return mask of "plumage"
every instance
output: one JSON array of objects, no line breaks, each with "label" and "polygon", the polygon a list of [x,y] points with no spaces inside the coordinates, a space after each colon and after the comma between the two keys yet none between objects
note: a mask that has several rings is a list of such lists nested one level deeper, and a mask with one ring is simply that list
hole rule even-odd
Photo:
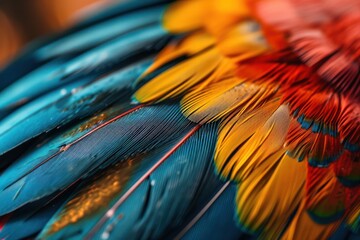
[{"label": "plumage", "polygon": [[[9,239],[31,238],[44,239],[359,239],[360,199],[360,131],[359,78],[360,50],[359,26],[360,6],[356,0],[299,0],[207,0],[179,1],[156,0],[140,1],[131,0],[117,3],[63,32],[33,44],[0,72],[0,238]],[[25,229],[16,232],[20,225]]]},{"label": "plumage", "polygon": [[22,239],[37,235],[39,231],[41,231],[45,225],[56,212],[57,210],[66,199],[69,195],[67,191],[63,195],[59,196],[55,199],[44,199],[29,205],[25,207],[26,211],[21,210],[13,212],[2,217],[4,221],[4,225],[0,233],[0,237],[6,239]]},{"label": "plumage", "polygon": [[[45,132],[66,124],[73,120],[80,119],[105,108],[128,94],[127,91],[131,84],[142,72],[149,63],[145,61],[144,65],[140,64],[131,65],[123,69],[108,75],[88,85],[84,85],[80,88],[68,92],[58,100],[51,102],[49,101],[47,105],[41,106],[29,117],[12,126],[1,133],[0,138],[9,139],[0,146],[0,154],[3,154],[24,142]],[[42,124],[35,124],[42,119],[47,119],[46,123]],[[8,136],[17,136],[10,139]]]}]

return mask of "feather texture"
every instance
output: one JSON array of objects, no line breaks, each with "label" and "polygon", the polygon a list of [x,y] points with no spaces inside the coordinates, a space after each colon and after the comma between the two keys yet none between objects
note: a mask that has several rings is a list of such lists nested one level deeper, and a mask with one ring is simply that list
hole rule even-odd
[{"label": "feather texture", "polygon": [[[76,91],[67,93],[66,95],[53,102],[48,102],[48,105],[42,106],[36,110],[34,114],[29,117],[5,130],[0,136],[1,139],[8,140],[4,141],[0,148],[0,154],[3,154],[22,143],[42,133],[63,125],[75,119],[80,119],[104,108],[110,105],[128,94],[127,91],[130,87],[132,83],[142,72],[148,65],[146,61],[143,66],[135,64],[124,69],[109,75],[99,80]],[[34,124],[43,119],[49,119],[43,124]]]},{"label": "feather texture", "polygon": [[[20,56],[0,72],[0,238],[76,239],[318,239],[355,238],[359,236],[360,168],[359,68],[360,64],[359,23],[360,6],[356,0],[309,1],[305,0],[211,0],[177,1],[157,0],[131,1],[118,3],[57,35],[30,45]],[[20,226],[25,226],[21,231],[15,231]]]}]

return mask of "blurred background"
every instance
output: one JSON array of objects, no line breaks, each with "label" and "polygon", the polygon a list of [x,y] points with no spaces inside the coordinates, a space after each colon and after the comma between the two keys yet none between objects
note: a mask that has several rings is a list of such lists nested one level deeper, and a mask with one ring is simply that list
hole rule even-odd
[{"label": "blurred background", "polygon": [[57,32],[74,24],[92,12],[104,7],[115,1],[116,0],[0,0],[0,69],[16,55],[26,43],[41,36]]}]

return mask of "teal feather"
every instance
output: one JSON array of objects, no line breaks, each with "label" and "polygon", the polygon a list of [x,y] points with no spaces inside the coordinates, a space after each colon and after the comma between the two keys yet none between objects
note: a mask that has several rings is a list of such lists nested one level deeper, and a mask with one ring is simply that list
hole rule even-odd
[{"label": "teal feather", "polygon": [[[169,151],[173,151],[170,155],[166,155],[156,157],[159,161],[164,158],[164,161],[146,177],[121,205],[119,199],[106,213],[113,212],[113,216],[108,218],[103,222],[103,217],[86,237],[91,235],[95,238],[100,238],[106,236],[113,239],[157,239],[165,237],[166,232],[171,231],[177,231],[185,222],[186,217],[201,200],[216,190],[219,186],[212,163],[214,146],[216,140],[217,130],[216,126],[207,125],[197,130],[196,127],[189,131],[190,135],[186,135],[173,146]],[[118,215],[123,216],[119,221]],[[167,156],[166,160],[163,156]]]},{"label": "teal feather", "polygon": [[[213,156],[217,138],[219,123],[215,122],[203,125],[193,123],[183,116],[178,102],[164,102],[151,105],[138,105],[130,99],[135,91],[157,75],[191,57],[186,54],[166,63],[144,78],[139,78],[153,61],[159,51],[170,41],[176,42],[187,34],[173,36],[163,26],[163,15],[171,1],[165,0],[134,0],[123,3],[114,3],[110,8],[95,15],[64,32],[29,45],[21,55],[0,72],[0,212],[0,216],[10,216],[0,227],[0,238],[19,239],[23,238],[58,239],[248,239],[257,237],[247,235],[238,223],[236,212],[236,188],[238,183],[222,181],[215,170]],[[109,203],[100,203],[99,209],[53,232],[53,228],[62,218],[72,200],[101,177],[106,177],[107,170],[126,163],[132,164],[133,159],[137,159],[128,178],[123,177],[125,183],[111,198]],[[301,126],[314,132],[338,136],[338,131],[294,112]],[[342,225],[333,238],[355,239],[358,235],[353,229],[359,227],[357,221],[352,227]],[[359,147],[344,140],[344,145],[349,151],[356,151]],[[334,159],[322,159],[323,166],[331,163]],[[318,166],[319,159],[311,158],[309,162]],[[339,178],[341,182],[351,185],[346,179]]]},{"label": "teal feather", "polygon": [[[75,92],[70,92],[61,98],[54,102],[49,102],[49,104],[42,106],[32,115],[8,129],[0,134],[0,140],[2,143],[0,146],[0,155],[41,134],[68,123],[74,120],[83,118],[103,109],[125,97],[128,95],[132,82],[149,66],[149,60],[143,62],[137,63],[126,68],[122,69],[102,78],[95,82],[82,88]],[[47,119],[46,122],[42,120]],[[42,122],[42,124],[37,123]]]},{"label": "teal feather", "polygon": [[0,216],[15,210],[27,203],[37,200],[64,189],[79,179],[86,177],[90,172],[95,171],[101,166],[105,166],[118,158],[122,158],[147,151],[151,149],[156,148],[176,137],[181,131],[189,126],[189,123],[180,113],[177,106],[162,105],[164,106],[158,106],[144,107],[129,113],[118,119],[110,120],[99,128],[97,128],[56,152],[50,151],[53,155],[47,155],[40,158],[20,159],[12,168],[17,169],[16,174],[11,179],[3,174],[0,178],[0,200],[3,204],[0,205]]},{"label": "teal feather", "polygon": [[[81,30],[69,35],[67,35],[38,49],[35,53],[38,58],[43,59],[52,58],[80,53],[109,41],[121,35],[128,33],[137,29],[141,29],[147,26],[161,23],[163,13],[166,6],[160,6],[146,9],[123,15],[104,21]],[[125,22],[127,24],[121,24]]]},{"label": "teal feather", "polygon": [[237,224],[237,219],[236,212],[234,211],[236,195],[236,185],[235,185],[227,181],[220,189],[207,204],[207,205],[192,217],[188,224],[179,234],[175,236],[175,239],[183,239],[185,240],[198,239],[251,239],[251,237],[240,230],[239,226]]}]

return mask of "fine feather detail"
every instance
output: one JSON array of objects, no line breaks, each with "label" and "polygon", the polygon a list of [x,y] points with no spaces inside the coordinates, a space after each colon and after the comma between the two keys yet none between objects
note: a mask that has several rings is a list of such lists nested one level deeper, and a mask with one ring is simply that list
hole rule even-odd
[{"label": "fine feather detail", "polygon": [[196,125],[193,129],[184,136],[177,144],[160,159],[133,185],[122,196],[106,213],[100,220],[86,236],[85,239],[92,239],[97,232],[98,231],[103,227],[104,223],[112,217],[114,213],[119,207],[139,186],[142,183],[165,161],[186,141],[197,131],[198,131],[201,126],[202,125]]},{"label": "fine feather detail", "polygon": [[[355,0],[333,0],[323,1],[293,0],[208,0],[183,1],[152,0],[120,3],[59,35],[34,45],[0,73],[0,110],[0,155],[2,159],[0,181],[0,215],[11,214],[0,231],[0,237],[15,236],[27,237],[40,231],[39,239],[87,238],[92,239],[153,239],[179,237],[186,239],[238,239],[249,234],[260,239],[319,239],[349,235],[359,230],[359,80],[359,22],[360,4]],[[21,222],[35,229],[14,232]],[[33,215],[27,210],[33,206],[36,210]],[[49,202],[59,204],[50,210]]]},{"label": "fine feather detail", "polygon": [[33,167],[8,185],[3,189],[5,189],[9,187],[17,182],[21,179],[49,161],[63,152],[67,151],[69,149],[74,145],[81,141],[85,138],[101,128],[102,128],[123,117],[143,107],[142,105],[139,105],[135,107],[111,119],[99,125],[87,132],[83,135],[71,142],[61,147],[58,152],[55,153],[50,156]]},{"label": "fine feather detail", "polygon": [[194,226],[209,209],[214,202],[219,198],[230,184],[230,181],[227,181],[224,185],[209,202],[189,223],[185,227],[174,239],[178,240],[180,239]]}]

